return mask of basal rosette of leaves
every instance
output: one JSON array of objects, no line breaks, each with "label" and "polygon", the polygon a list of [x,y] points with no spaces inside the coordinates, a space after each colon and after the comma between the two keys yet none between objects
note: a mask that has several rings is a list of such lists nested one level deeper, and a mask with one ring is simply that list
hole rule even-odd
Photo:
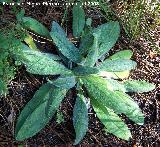
[{"label": "basal rosette of leaves", "polygon": [[[15,133],[16,140],[21,141],[33,136],[43,128],[55,114],[69,90],[74,87],[77,92],[73,113],[73,123],[76,135],[74,144],[79,144],[84,137],[88,129],[88,109],[87,102],[90,98],[90,102],[97,116],[108,132],[113,134],[121,139],[128,140],[131,138],[131,133],[127,126],[119,116],[119,114],[124,114],[131,120],[137,124],[143,125],[144,121],[144,115],[141,111],[138,105],[127,93],[130,92],[137,92],[141,93],[150,91],[154,89],[154,85],[145,81],[128,80],[129,72],[137,66],[136,62],[130,59],[133,54],[131,50],[124,50],[117,53],[106,59],[104,57],[115,44],[120,34],[120,27],[118,22],[116,21],[109,22],[101,25],[96,28],[92,28],[90,18],[85,20],[84,10],[75,5],[73,9],[73,30],[75,37],[80,37],[80,45],[78,49],[73,43],[68,40],[65,32],[57,22],[53,21],[50,33],[40,22],[29,17],[23,17],[22,21],[28,24],[24,27],[33,31],[38,34],[52,39],[57,48],[59,55],[51,54],[32,49],[27,45],[21,44],[22,54],[16,56],[25,66],[27,71],[33,74],[44,75],[58,75],[58,78],[54,80],[50,80],[39,88],[31,100],[26,104],[18,118]],[[79,13],[74,13],[78,9]],[[80,17],[76,17],[75,15],[80,15]]]}]

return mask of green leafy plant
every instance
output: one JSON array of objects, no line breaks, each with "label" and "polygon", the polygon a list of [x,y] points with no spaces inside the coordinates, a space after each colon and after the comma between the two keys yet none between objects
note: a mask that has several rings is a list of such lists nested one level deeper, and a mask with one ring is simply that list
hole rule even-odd
[{"label": "green leafy plant", "polygon": [[0,96],[6,96],[4,95],[8,94],[8,89],[7,87],[9,82],[15,78],[15,77],[17,66],[14,59],[14,54],[18,53],[19,51],[19,46],[21,42],[25,37],[25,33],[20,30],[17,28],[16,27],[16,22],[15,22],[12,20],[8,20],[5,18],[3,18],[0,23]]},{"label": "green leafy plant", "polygon": [[[11,15],[6,15],[6,7],[0,5],[0,12],[2,16],[1,15],[0,28],[0,96],[7,96],[5,95],[9,94],[8,89],[8,85],[12,79],[13,80],[15,78],[17,69],[20,64],[21,63],[17,60],[15,60],[16,54],[20,54],[20,46],[22,41],[29,45],[31,48],[36,50],[36,46],[34,42],[32,37],[23,29],[22,29],[21,25],[28,25],[25,23],[20,23],[20,20],[23,18],[25,22],[24,12],[25,13],[24,9],[20,10],[20,6],[19,5],[15,3],[15,5],[11,6],[10,6],[9,14]],[[5,3],[10,3],[13,1],[11,0],[7,0],[3,1],[0,1],[0,3],[7,2]],[[17,20],[13,17],[10,16],[16,16],[17,18]]]},{"label": "green leafy plant", "polygon": [[[131,120],[138,124],[142,125],[144,122],[144,116],[136,102],[126,93],[129,92],[147,92],[152,90],[156,87],[152,84],[144,81],[128,80],[129,71],[136,67],[136,62],[130,59],[132,55],[132,50],[127,50],[121,51],[106,59],[105,56],[114,45],[116,42],[120,34],[120,27],[118,22],[114,21],[103,24],[96,28],[92,28],[89,19],[82,28],[78,27],[80,23],[85,22],[85,17],[78,17],[74,16],[80,14],[81,12],[77,13],[73,13],[73,25],[73,32],[75,33],[75,37],[80,37],[80,45],[78,49],[73,43],[68,40],[65,32],[57,22],[53,21],[50,33],[42,24],[30,17],[24,17],[26,18],[21,20],[28,24],[24,29],[29,29],[40,35],[45,35],[49,38],[52,38],[53,42],[57,46],[58,55],[46,53],[36,50],[31,49],[26,45],[22,43],[20,47],[22,50],[21,54],[16,54],[16,56],[25,66],[27,71],[33,74],[44,75],[58,75],[57,79],[48,79],[48,82],[42,85],[32,98],[26,105],[22,111],[17,121],[15,133],[16,139],[17,140],[21,141],[33,136],[43,128],[55,114],[69,90],[75,89],[77,92],[77,96],[75,99],[75,103],[73,113],[73,123],[76,135],[74,145],[78,144],[84,137],[88,129],[88,107],[87,103],[89,100],[97,116],[108,132],[113,134],[122,139],[129,140],[131,136],[130,131],[127,126],[118,115],[123,113]],[[77,10],[82,11],[84,10],[75,6],[73,12]],[[77,20],[82,19],[84,20]]]}]

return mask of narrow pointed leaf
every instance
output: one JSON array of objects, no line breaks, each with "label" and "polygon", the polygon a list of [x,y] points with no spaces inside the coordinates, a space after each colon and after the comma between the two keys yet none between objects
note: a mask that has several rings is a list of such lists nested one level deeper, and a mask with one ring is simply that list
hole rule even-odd
[{"label": "narrow pointed leaf", "polygon": [[64,74],[69,74],[72,72],[69,70],[63,65],[57,61],[55,60],[59,60],[59,58],[58,56],[47,53],[43,53],[38,51],[35,51],[30,49],[26,46],[22,46],[23,48],[22,53],[23,51],[23,56],[21,60],[25,65],[28,72],[33,73],[31,74],[48,75],[52,75]]},{"label": "narrow pointed leaf", "polygon": [[[16,133],[16,140],[21,141],[28,138],[33,136],[43,128],[44,128],[46,124],[47,124],[54,114],[58,108],[66,93],[66,90],[63,90],[59,88],[53,89],[53,86],[49,84],[44,84],[35,94],[33,98],[29,101],[22,111],[19,117],[18,118],[18,122],[17,120],[15,135]],[[46,108],[48,101],[51,96],[53,99],[48,113],[48,117],[46,114]]]},{"label": "narrow pointed leaf", "polygon": [[83,95],[78,95],[78,98],[77,96],[73,112],[73,123],[76,134],[76,138],[74,144],[75,145],[79,143],[80,143],[81,139],[82,140],[86,133],[88,129],[88,110],[86,104],[85,99]]},{"label": "narrow pointed leaf", "polygon": [[98,40],[100,36],[100,34],[96,33],[98,34],[93,34],[94,38],[94,40],[93,44],[89,50],[88,54],[85,60],[84,65],[87,66],[93,67],[97,61],[98,59],[99,45]]},{"label": "narrow pointed leaf", "polygon": [[30,17],[23,17],[22,19],[22,23],[23,22],[25,27],[27,28],[25,29],[29,29],[33,31],[38,34],[48,38],[51,39],[48,29],[43,25],[35,19]]},{"label": "narrow pointed leaf", "polygon": [[131,60],[125,59],[111,60],[108,59],[106,60],[97,68],[100,68],[98,69],[102,71],[113,72],[119,72],[133,69],[135,68],[137,64],[136,63],[136,62]]},{"label": "narrow pointed leaf", "polygon": [[100,45],[99,50],[99,55],[98,57],[99,59],[104,55],[109,52],[109,51],[115,44],[119,36],[120,32],[120,27],[118,22],[116,20],[115,22],[113,21],[110,22],[105,24],[103,24],[99,26],[93,30],[94,33],[98,33],[101,32],[101,35],[98,41]]},{"label": "narrow pointed leaf", "polygon": [[144,115],[140,109],[137,103],[133,101],[133,99],[128,95],[120,91],[115,91],[115,96],[116,94],[120,101],[126,102],[124,103],[129,106],[124,107],[122,106],[123,108],[122,113],[123,113],[130,119],[136,123],[140,125],[143,125],[144,123]]},{"label": "narrow pointed leaf", "polygon": [[124,83],[125,87],[127,92],[136,92],[140,93],[147,92],[151,91],[155,89],[155,85],[151,83],[149,83],[145,81],[130,80],[126,80]]},{"label": "narrow pointed leaf", "polygon": [[123,59],[130,59],[132,57],[133,53],[131,50],[122,50],[124,51],[120,51],[116,53],[110,57],[108,58],[112,60]]},{"label": "narrow pointed leaf", "polygon": [[107,88],[107,83],[104,79],[97,76],[87,76],[85,77],[81,77],[81,78],[83,82],[85,87],[86,87],[89,94],[92,99],[92,97],[94,98],[99,102],[109,108],[114,110],[117,114],[123,113],[125,114],[132,120],[138,124],[143,124],[144,120],[144,117],[139,107],[136,102],[135,102],[126,94],[122,92],[118,91],[112,91],[108,89]]},{"label": "narrow pointed leaf", "polygon": [[56,45],[57,46],[59,51],[66,57],[72,61],[77,63],[81,61],[81,56],[79,51],[74,45],[74,44],[69,41],[66,37],[66,35],[64,31],[59,24],[53,21],[52,25],[52,29],[50,33],[51,37],[52,37],[53,41]]},{"label": "narrow pointed leaf", "polygon": [[82,55],[85,56],[88,52],[90,49],[92,45],[93,47],[94,38],[92,30],[93,32],[93,28],[91,27],[92,21],[91,17],[90,19],[89,17],[86,21],[86,25],[85,26],[81,37],[79,49]]},{"label": "narrow pointed leaf", "polygon": [[83,66],[79,66],[75,68],[74,67],[73,72],[76,74],[74,75],[83,76],[92,74],[96,74],[100,71],[98,69],[94,67]]},{"label": "narrow pointed leaf", "polygon": [[73,76],[61,76],[59,77],[55,80],[49,81],[52,85],[56,86],[56,87],[69,89],[75,86],[76,82],[77,84],[75,77]]},{"label": "narrow pointed leaf", "polygon": [[59,108],[60,103],[63,99],[65,97],[66,93],[69,89],[70,88],[65,88],[59,87],[61,88],[53,86],[52,85],[52,89],[49,93],[49,97],[46,104],[45,111],[46,116],[49,117],[53,115],[53,111],[51,110],[57,110],[58,106]]},{"label": "narrow pointed leaf", "polygon": [[81,3],[79,2],[78,2],[74,4],[72,12],[73,18],[73,23],[72,23],[73,25],[72,30],[73,28],[73,33],[74,37],[80,37],[81,34],[84,28],[85,24],[85,13],[82,7],[83,7]]},{"label": "narrow pointed leaf", "polygon": [[96,113],[97,116],[103,124],[107,130],[107,132],[111,133],[116,136],[120,138],[128,141],[132,136],[131,135],[130,131],[127,126],[121,119],[118,115],[114,113],[114,111],[100,104],[97,100],[92,98],[91,101],[91,105],[92,103],[93,108]]}]

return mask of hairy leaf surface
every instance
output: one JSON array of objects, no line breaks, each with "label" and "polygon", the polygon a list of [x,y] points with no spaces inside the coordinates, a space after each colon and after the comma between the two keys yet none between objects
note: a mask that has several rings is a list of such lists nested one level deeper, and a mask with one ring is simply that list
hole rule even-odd
[{"label": "hairy leaf surface", "polygon": [[[35,94],[33,98],[29,101],[22,111],[19,117],[18,116],[18,121],[16,125],[16,140],[21,141],[27,138],[31,137],[41,130],[47,124],[54,114],[58,108],[66,93],[66,90],[58,88],[54,88],[49,84],[44,84]],[[46,109],[48,102],[48,101],[51,97],[52,99],[52,103],[51,101],[49,109],[48,111],[48,115],[46,115]]]},{"label": "hairy leaf surface", "polygon": [[136,92],[140,93],[152,91],[154,88],[155,90],[155,85],[147,82],[145,81],[130,80],[126,80],[124,83],[125,87],[127,92]]},{"label": "hairy leaf surface", "polygon": [[89,34],[84,34],[81,39],[80,45],[79,49],[82,55],[86,55],[90,49],[93,45],[94,39],[94,35],[93,37],[92,33],[87,33]]},{"label": "hairy leaf surface", "polygon": [[114,113],[114,111],[110,109],[99,103],[96,99],[92,98],[91,103],[97,116],[103,124],[107,130],[107,132],[111,133],[120,138],[125,140],[129,140],[131,138],[131,134],[127,126],[121,119],[118,115]]},{"label": "hairy leaf surface", "polygon": [[142,113],[138,105],[126,94],[122,92],[118,91],[112,91],[107,88],[107,83],[104,79],[97,76],[87,76],[85,77],[81,77],[81,78],[83,82],[85,87],[86,87],[89,94],[92,99],[92,97],[94,98],[99,102],[109,108],[114,110],[117,114],[122,113],[126,114],[129,118],[138,124],[143,124],[144,120],[143,114]]},{"label": "hairy leaf surface", "polygon": [[99,46],[99,42],[98,41],[100,36],[101,35],[97,33],[95,34],[94,32],[93,37],[94,35],[94,40],[93,44],[89,50],[88,54],[85,60],[84,65],[87,66],[93,67],[97,61],[98,59]]},{"label": "hairy leaf surface", "polygon": [[130,59],[132,57],[133,53],[131,50],[122,50],[124,51],[120,51],[116,53],[110,57],[108,58],[112,60],[123,59]]},{"label": "hairy leaf surface", "polygon": [[82,7],[82,4],[79,2],[78,2],[74,4],[72,12],[73,17],[73,21],[72,25],[73,33],[74,37],[80,37],[81,34],[84,28],[85,24],[85,13]]},{"label": "hairy leaf surface", "polygon": [[76,81],[75,76],[61,76],[59,77],[55,80],[49,81],[50,83],[57,87],[62,88],[70,89],[70,88],[74,87],[77,82]]},{"label": "hairy leaf surface", "polygon": [[117,40],[119,36],[120,32],[120,27],[118,22],[116,20],[115,22],[113,21],[110,22],[105,24],[103,24],[99,26],[93,30],[94,33],[98,33],[101,32],[101,35],[98,41],[99,41],[100,46],[99,49],[99,54],[98,58],[100,58],[107,53],[108,53],[109,50],[113,47]]},{"label": "hairy leaf surface", "polygon": [[27,46],[23,46],[23,55],[22,62],[25,64],[27,71],[33,74],[46,75],[51,75],[64,74],[69,74],[72,72],[69,70],[63,65],[57,61],[55,60],[60,60],[58,56],[47,53],[43,53],[38,51],[35,51],[30,49],[29,50]]},{"label": "hairy leaf surface", "polygon": [[73,71],[76,75],[81,76],[83,76],[92,74],[96,74],[100,71],[98,69],[94,67],[84,66],[79,66],[75,68],[74,67]]},{"label": "hairy leaf surface", "polygon": [[86,133],[88,129],[88,111],[85,100],[84,96],[79,94],[76,99],[76,100],[73,112],[73,123],[76,134],[76,138],[74,144],[75,145],[79,143],[80,143],[81,139],[82,140]]},{"label": "hairy leaf surface", "polygon": [[52,29],[50,33],[51,37],[52,37],[53,41],[56,45],[57,46],[59,51],[65,56],[72,61],[77,63],[81,61],[81,56],[79,51],[74,45],[74,44],[69,41],[66,37],[66,35],[64,31],[59,24],[53,21],[52,25]]},{"label": "hairy leaf surface", "polygon": [[26,28],[31,30],[38,34],[48,38],[51,39],[48,29],[43,25],[35,19],[30,17],[24,17],[23,16],[22,21],[24,24],[24,25]]},{"label": "hairy leaf surface", "polygon": [[[136,102],[134,102],[132,98],[128,95],[120,91],[115,91],[115,96],[116,94],[118,99],[119,97],[119,100],[125,102],[125,105],[122,111],[122,113],[123,113],[130,119],[136,123],[140,125],[143,125],[144,123],[144,115]],[[123,107],[122,105],[124,104],[120,105]]]},{"label": "hairy leaf surface", "polygon": [[126,59],[122,59],[114,60],[107,59],[97,68],[100,68],[98,69],[102,71],[113,72],[119,72],[133,69],[137,66],[135,65],[137,65],[135,61],[130,60]]}]

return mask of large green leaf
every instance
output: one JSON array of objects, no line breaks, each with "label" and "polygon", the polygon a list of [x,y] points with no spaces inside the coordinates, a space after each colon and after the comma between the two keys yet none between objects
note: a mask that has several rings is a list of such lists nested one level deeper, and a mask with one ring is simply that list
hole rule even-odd
[{"label": "large green leaf", "polygon": [[61,76],[59,77],[55,80],[49,81],[50,83],[57,87],[69,89],[73,87],[74,87],[77,82],[76,81],[75,76]]},{"label": "large green leaf", "polygon": [[36,19],[29,17],[24,17],[23,16],[22,21],[24,24],[24,25],[26,28],[31,30],[38,34],[48,38],[51,39],[48,29],[38,21]]},{"label": "large green leaf", "polygon": [[140,109],[136,102],[134,102],[132,98],[128,95],[120,91],[115,91],[115,95],[117,95],[117,97],[119,100],[120,101],[126,102],[125,103],[126,107],[124,107],[121,105],[123,108],[122,113],[123,113],[130,119],[136,123],[140,125],[143,125],[144,123],[144,115]]},{"label": "large green leaf", "polygon": [[44,53],[37,51],[32,50],[27,47],[28,46],[22,45],[23,51],[22,49],[23,54],[23,58],[22,56],[21,61],[25,64],[27,71],[33,74],[46,75],[56,75],[61,74],[66,75],[64,74],[69,74],[72,72],[68,69],[63,65],[57,61],[55,60],[59,60],[59,58],[58,56],[47,53]]},{"label": "large green leaf", "polygon": [[83,33],[82,34],[79,47],[81,53],[84,57],[88,52],[88,51],[91,47],[93,44],[94,38],[92,33],[94,32],[92,32],[93,28],[91,27],[92,21],[91,17],[90,19],[89,17],[86,21],[86,22]]},{"label": "large green leaf", "polygon": [[120,51],[116,53],[110,57],[108,58],[112,60],[123,59],[130,59],[132,57],[133,53],[131,50],[122,50],[124,51]]},{"label": "large green leaf", "polygon": [[88,129],[88,111],[85,100],[84,96],[79,94],[77,98],[76,99],[76,100],[73,112],[73,123],[76,134],[76,137],[74,145],[78,144],[82,140],[86,133]]},{"label": "large green leaf", "polygon": [[94,39],[94,37],[92,33],[90,32],[91,33],[85,34],[83,35],[81,39],[80,44],[79,51],[80,49],[81,54],[85,56],[93,45]]},{"label": "large green leaf", "polygon": [[74,44],[69,41],[66,37],[66,35],[64,31],[59,24],[53,21],[52,25],[52,29],[50,33],[51,37],[52,37],[53,41],[56,45],[61,53],[65,56],[72,61],[77,63],[81,61],[81,56],[79,51],[74,45]]},{"label": "large green leaf", "polygon": [[[16,140],[21,141],[30,137],[31,137],[41,130],[41,129],[45,127],[45,126],[49,121],[52,117],[58,108],[66,93],[66,90],[58,88],[53,88],[53,86],[49,84],[44,84],[35,94],[33,98],[29,101],[22,111],[19,117],[18,116],[18,121],[17,121],[15,134],[16,136]],[[48,115],[46,115],[46,109],[48,102],[48,101],[51,97],[52,99],[52,103],[50,103],[50,106],[48,111]]]},{"label": "large green leaf", "polygon": [[131,138],[131,134],[127,126],[121,119],[118,115],[114,113],[114,111],[110,109],[99,103],[96,99],[92,98],[91,101],[91,103],[97,116],[104,125],[107,130],[107,132],[111,133],[120,138],[125,140],[129,140]]},{"label": "large green leaf", "polygon": [[152,91],[154,88],[155,90],[155,85],[147,82],[145,81],[130,80],[126,80],[125,82],[124,80],[124,85],[126,89],[127,92],[136,92],[140,93]]},{"label": "large green leaf", "polygon": [[99,49],[99,54],[98,58],[100,58],[107,53],[108,53],[109,50],[113,47],[117,40],[119,36],[120,32],[120,27],[118,22],[117,21],[113,22],[115,21],[110,21],[112,22],[109,22],[105,24],[103,24],[99,26],[95,29],[93,31],[94,33],[98,33],[101,32],[101,35],[98,41],[99,41],[100,46]]},{"label": "large green leaf", "polygon": [[126,94],[120,91],[112,91],[107,88],[107,81],[102,78],[95,76],[92,75],[92,76],[81,77],[82,81],[87,89],[88,92],[91,98],[93,97],[94,98],[102,104],[103,104],[107,107],[114,110],[117,114],[122,113],[126,114],[129,118],[138,124],[143,124],[144,120],[144,117],[138,105]]},{"label": "large green leaf", "polygon": [[100,68],[98,69],[102,71],[113,72],[119,72],[133,69],[137,66],[135,65],[137,65],[135,61],[130,60],[126,59],[123,59],[113,60],[108,59],[106,60],[97,68]]},{"label": "large green leaf", "polygon": [[85,13],[82,7],[82,4],[79,2],[78,2],[74,4],[72,12],[73,18],[72,26],[73,32],[74,37],[80,37],[81,34],[84,28],[85,24]]},{"label": "large green leaf", "polygon": [[99,46],[99,42],[98,42],[100,35],[101,34],[95,33],[97,34],[93,33],[94,39],[94,40],[93,44],[89,50],[87,57],[85,58],[84,65],[87,66],[92,66],[90,67],[94,66],[98,59]]},{"label": "large green leaf", "polygon": [[107,88],[113,91],[117,91],[130,92],[138,92],[140,93],[147,92],[151,91],[155,89],[155,85],[151,83],[149,83],[145,81],[129,80],[125,80],[124,82],[120,82],[116,80],[110,79],[106,79],[107,83]]},{"label": "large green leaf", "polygon": [[120,91],[125,92],[126,90],[123,84],[124,83],[119,82],[116,80],[110,79],[106,79],[107,87],[109,90],[114,91]]},{"label": "large green leaf", "polygon": [[99,70],[98,69],[94,67],[82,66],[77,66],[79,67],[76,67],[73,69],[73,73],[74,71],[75,75],[82,76],[93,74],[95,74],[99,72]]}]

